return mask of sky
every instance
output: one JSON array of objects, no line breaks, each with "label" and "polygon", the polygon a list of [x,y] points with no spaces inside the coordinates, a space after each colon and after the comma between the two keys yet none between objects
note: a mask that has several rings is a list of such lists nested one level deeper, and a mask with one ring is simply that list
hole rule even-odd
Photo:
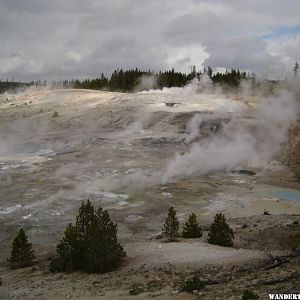
[{"label": "sky", "polygon": [[108,75],[116,68],[128,69],[137,67],[144,70],[150,69],[154,71],[174,68],[179,71],[189,72],[193,64],[199,70],[205,66],[218,70],[237,68],[271,78],[281,78],[291,71],[296,61],[300,61],[300,0],[225,0],[221,1],[171,0],[38,0],[0,0],[0,79],[11,79],[27,81],[37,79],[46,80],[94,77],[103,73]]}]

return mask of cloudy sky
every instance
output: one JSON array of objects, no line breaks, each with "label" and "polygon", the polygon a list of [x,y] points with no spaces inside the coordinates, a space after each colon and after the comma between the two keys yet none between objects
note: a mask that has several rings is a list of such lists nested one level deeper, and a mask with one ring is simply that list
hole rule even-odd
[{"label": "cloudy sky", "polygon": [[300,0],[225,0],[221,1],[179,0],[57,0],[0,0],[0,79],[13,78],[18,80],[78,78],[98,76],[102,72],[109,74],[115,68],[135,68],[156,70],[174,67],[177,70],[188,72],[191,65],[196,65],[198,69],[208,65],[214,68],[239,68],[265,76],[276,77],[284,75],[291,70],[296,61],[300,61]]}]

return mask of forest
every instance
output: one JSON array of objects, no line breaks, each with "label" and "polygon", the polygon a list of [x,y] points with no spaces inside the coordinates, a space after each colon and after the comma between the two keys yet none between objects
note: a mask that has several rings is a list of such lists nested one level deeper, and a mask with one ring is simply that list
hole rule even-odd
[{"label": "forest", "polygon": [[[201,71],[197,71],[194,65],[189,73],[184,73],[173,70],[175,69],[156,72],[149,71],[144,71],[137,68],[128,70],[117,69],[107,78],[102,72],[99,77],[82,79],[75,79],[59,81],[48,82],[52,87],[59,87],[81,89],[85,89],[102,90],[122,92],[134,92],[141,82],[143,78],[153,78],[153,88],[161,89],[165,87],[180,87],[184,86],[191,81],[196,78],[201,81],[201,78],[206,75],[210,78],[213,84],[218,84],[222,86],[234,87],[238,87],[242,80],[248,80],[255,81],[255,73],[251,74],[237,69],[226,70],[225,72],[214,72],[211,67],[205,68]],[[47,86],[47,85],[47,81],[38,80],[27,83],[5,80],[7,81],[0,81],[0,93],[4,93],[6,91],[31,86]]]}]

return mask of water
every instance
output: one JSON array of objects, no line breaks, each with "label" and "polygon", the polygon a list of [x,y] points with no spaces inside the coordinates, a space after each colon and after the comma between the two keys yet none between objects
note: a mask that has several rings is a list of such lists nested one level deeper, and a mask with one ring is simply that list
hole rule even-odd
[{"label": "water", "polygon": [[300,201],[300,190],[287,188],[272,186],[268,186],[264,192],[264,194],[265,196],[277,198],[281,200],[290,201]]}]

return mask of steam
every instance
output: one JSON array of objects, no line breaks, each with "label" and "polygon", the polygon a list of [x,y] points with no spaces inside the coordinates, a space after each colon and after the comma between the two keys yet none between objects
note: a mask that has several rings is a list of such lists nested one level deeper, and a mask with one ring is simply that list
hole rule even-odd
[{"label": "steam", "polygon": [[[203,142],[195,143],[187,153],[181,155],[177,153],[174,158],[168,165],[162,176],[162,182],[164,183],[187,177],[194,175],[202,175],[213,171],[224,170],[230,170],[240,165],[253,166],[266,162],[279,152],[286,141],[288,137],[288,130],[291,125],[297,118],[298,107],[294,95],[290,92],[286,91],[282,91],[275,97],[263,98],[258,106],[257,117],[243,124],[234,120],[227,124],[222,132]],[[190,125],[192,129],[190,134],[186,139],[188,142],[194,139],[199,132],[199,125],[202,121],[201,117],[195,116]]]},{"label": "steam", "polygon": [[157,80],[156,76],[152,75],[144,75],[140,77],[139,80],[138,84],[135,86],[135,90],[136,92],[152,90],[157,88]]},{"label": "steam", "polygon": [[175,158],[170,162],[162,177],[162,183],[170,182],[176,179],[185,178],[194,175],[202,175],[214,171],[231,169],[247,159],[251,152],[251,140],[241,136],[237,136],[232,139],[234,140],[218,139],[214,138],[204,144],[194,144],[188,153],[181,155],[176,154]]},{"label": "steam", "polygon": [[153,118],[153,114],[152,114],[149,112],[139,112],[137,115],[137,119],[136,121],[132,123],[123,130],[119,132],[116,132],[111,135],[112,138],[120,138],[127,137],[133,134],[139,133],[143,133],[146,128],[148,127],[151,122]]},{"label": "steam", "polygon": [[169,87],[164,87],[160,90],[161,89],[155,89],[145,90],[140,93],[147,94],[147,93],[154,94],[166,94],[185,95],[193,95],[199,92],[201,87],[205,80],[204,81],[200,81],[197,79],[195,79],[183,87],[175,87],[167,88]]},{"label": "steam", "polygon": [[183,154],[176,153],[174,157],[169,161],[165,167],[155,171],[145,170],[141,170],[125,176],[116,182],[111,182],[110,188],[123,190],[132,187],[141,189],[158,184],[165,184],[193,176],[199,176],[216,171],[230,171],[239,167],[260,167],[264,165],[275,156],[280,153],[288,138],[288,131],[290,127],[297,119],[299,109],[295,94],[286,90],[282,90],[273,96],[260,98],[254,109],[247,111],[242,110],[237,106],[237,112],[243,115],[236,114],[231,116],[233,118],[227,123],[223,122],[222,129],[207,137],[198,139],[201,134],[201,124],[211,119],[221,117],[216,113],[212,115],[195,114],[187,125],[186,133],[184,136],[184,144],[191,144],[190,150]]},{"label": "steam", "polygon": [[187,143],[193,142],[198,136],[200,132],[200,126],[203,120],[203,116],[196,114],[188,124],[187,127],[187,132],[189,133],[184,142]]},{"label": "steam", "polygon": [[[256,103],[256,99],[248,106],[239,101],[235,101],[222,94],[213,97],[203,94],[203,91],[221,92],[211,84],[209,77],[203,77],[200,82],[195,80],[183,88],[166,88],[162,90],[152,90],[142,93],[151,95],[138,95],[126,96],[124,103],[118,100],[124,100],[122,94],[112,105],[116,126],[122,126],[132,120],[130,113],[135,112],[135,121],[119,132],[108,132],[103,138],[121,139],[129,149],[133,145],[129,139],[131,135],[144,135],[151,127],[150,138],[159,138],[168,134],[177,141],[183,142],[180,146],[181,153],[177,153],[157,169],[138,170],[126,175],[121,171],[117,176],[106,175],[101,178],[89,180],[78,187],[69,191],[60,191],[52,198],[48,198],[45,204],[54,202],[58,199],[82,197],[87,194],[98,194],[104,191],[119,191],[124,192],[129,189],[143,188],[163,183],[173,182],[180,179],[202,175],[215,171],[229,171],[238,167],[252,167],[261,166],[278,154],[287,141],[289,128],[297,118],[299,105],[293,92],[282,89],[272,96],[268,97],[260,97]],[[65,127],[64,118],[53,119],[50,112],[41,114],[38,118],[33,118],[34,114],[39,115],[39,105],[34,112],[32,108],[32,116],[19,120],[15,119],[8,124],[1,127],[0,155],[8,155],[13,148],[16,154],[25,153],[33,153],[42,146],[51,149],[55,152],[79,145],[83,138],[88,145],[94,136],[98,137],[102,134],[101,125],[107,125],[110,119],[103,114],[102,122],[96,125],[91,119],[93,126],[83,117],[84,123],[79,122],[72,128]],[[186,126],[185,134],[178,135],[174,125],[170,123],[171,117],[184,112],[195,112]],[[222,123],[219,129],[207,135],[203,130],[203,125],[216,119]],[[43,99],[43,105],[51,109],[59,94],[48,94]],[[177,106],[167,108],[164,104],[169,101],[180,102]],[[145,86],[147,82],[152,85],[151,78],[145,78],[141,86]],[[52,133],[61,130],[54,143]],[[225,122],[221,122],[224,115],[232,120]],[[182,147],[188,150],[182,154]],[[139,165],[134,163],[134,168],[138,169]],[[66,102],[66,94],[61,94]],[[161,117],[169,118],[162,122]],[[63,116],[63,110],[58,112]],[[157,114],[164,110],[164,114]],[[85,102],[84,109],[88,107]],[[211,113],[205,113],[208,109]]]}]

